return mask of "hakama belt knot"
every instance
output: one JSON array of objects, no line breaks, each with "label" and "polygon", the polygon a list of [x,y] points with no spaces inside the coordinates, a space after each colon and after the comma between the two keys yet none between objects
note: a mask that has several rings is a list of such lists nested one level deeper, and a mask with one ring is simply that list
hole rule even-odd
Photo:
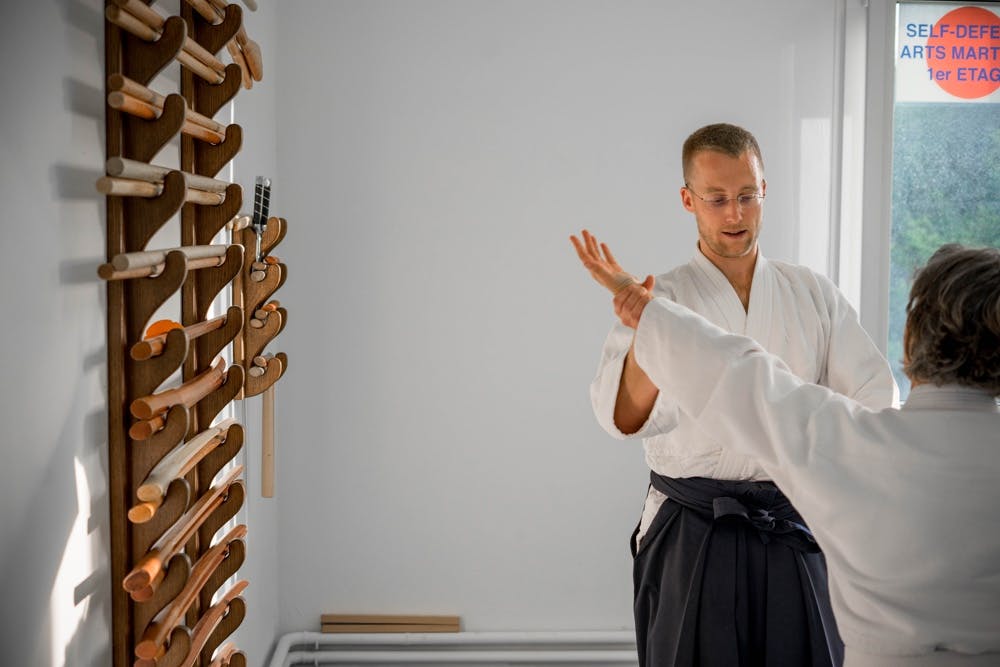
[{"label": "hakama belt knot", "polygon": [[748,522],[755,528],[760,539],[766,544],[772,537],[794,548],[806,552],[818,552],[819,548],[811,532],[789,501],[772,482],[733,481],[704,478],[671,478],[651,473],[651,482],[654,487],[669,498],[716,521],[729,518],[741,519]]}]

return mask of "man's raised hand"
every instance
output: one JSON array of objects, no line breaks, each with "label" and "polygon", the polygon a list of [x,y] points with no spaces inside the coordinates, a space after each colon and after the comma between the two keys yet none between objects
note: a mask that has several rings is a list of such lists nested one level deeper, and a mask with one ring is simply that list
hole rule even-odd
[{"label": "man's raised hand", "polygon": [[650,292],[654,284],[654,278],[649,274],[641,283],[622,269],[605,243],[598,243],[597,239],[587,230],[581,231],[582,241],[572,234],[570,239],[582,263],[596,281],[615,295],[614,301],[615,313],[625,326],[635,328],[646,304],[653,298]]}]

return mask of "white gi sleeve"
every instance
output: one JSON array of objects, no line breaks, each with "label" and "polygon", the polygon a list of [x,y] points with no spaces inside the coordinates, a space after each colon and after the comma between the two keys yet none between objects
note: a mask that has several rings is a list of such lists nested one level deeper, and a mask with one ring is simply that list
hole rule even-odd
[{"label": "white gi sleeve", "polygon": [[727,332],[685,307],[663,298],[656,298],[645,307],[636,332],[636,360],[657,387],[674,395],[679,408],[696,420],[705,433],[717,441],[726,442],[741,453],[755,457],[777,481],[788,480],[787,469],[801,467],[816,450],[820,438],[824,456],[834,455],[838,439],[827,438],[828,433],[843,432],[844,422],[852,419],[851,415],[866,410],[863,406],[822,386],[806,383],[789,371],[781,359],[765,351],[752,339]]},{"label": "white gi sleeve", "polygon": [[591,403],[598,422],[611,436],[618,439],[635,438],[644,438],[668,432],[677,425],[678,418],[676,406],[661,393],[657,398],[649,417],[639,430],[631,434],[623,434],[614,423],[614,412],[626,355],[631,345],[635,331],[619,323],[612,328],[606,340],[596,375],[590,386]]},{"label": "white gi sleeve", "polygon": [[899,391],[886,359],[860,324],[856,311],[831,281],[822,275],[816,274],[829,309],[831,329],[827,351],[825,381],[820,382],[836,392],[852,398],[873,410],[879,410],[889,407],[898,407]]}]

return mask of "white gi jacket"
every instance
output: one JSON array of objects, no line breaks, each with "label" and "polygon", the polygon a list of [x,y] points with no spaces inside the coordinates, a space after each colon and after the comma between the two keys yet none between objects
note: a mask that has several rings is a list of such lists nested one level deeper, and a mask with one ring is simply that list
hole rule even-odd
[{"label": "white gi jacket", "polygon": [[[698,250],[690,262],[657,277],[653,292],[689,307],[723,329],[754,338],[767,350],[777,355],[803,380],[823,384],[876,410],[898,403],[898,391],[887,362],[858,322],[856,312],[830,280],[806,267],[768,259],[758,252],[747,311],[723,273]],[[643,437],[646,463],[657,474],[672,477],[706,477],[730,480],[769,480],[763,469],[739,448],[709,435],[680,410],[672,393],[661,390],[647,422],[636,433],[626,436],[615,426],[613,416],[624,362],[634,331],[617,323],[606,339],[596,377],[591,385],[591,400],[598,421],[607,432],[616,438]],[[638,538],[642,537],[665,496],[650,488],[643,511]],[[732,396],[734,403],[747,399],[742,394]]]},{"label": "white gi jacket", "polygon": [[[915,386],[904,408],[873,411],[824,387],[803,383],[786,365],[748,338],[731,335],[667,299],[655,299],[645,308],[636,331],[635,360],[661,390],[675,398],[675,408],[687,415],[706,438],[728,443],[737,453],[752,456],[786,494],[810,526],[827,559],[832,604],[851,665],[911,664],[905,659],[887,662],[883,656],[911,656],[937,650],[977,653],[1000,651],[1000,476],[1000,413],[995,398],[983,391],[955,386]],[[935,653],[912,663],[922,665],[952,664],[955,653]],[[974,664],[1000,664],[1000,655],[981,655]]]}]

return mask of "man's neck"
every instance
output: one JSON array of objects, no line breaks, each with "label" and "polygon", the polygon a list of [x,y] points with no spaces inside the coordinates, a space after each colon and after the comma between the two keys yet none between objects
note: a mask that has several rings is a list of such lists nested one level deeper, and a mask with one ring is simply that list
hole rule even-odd
[{"label": "man's neck", "polygon": [[755,245],[752,251],[744,256],[732,258],[720,256],[710,251],[706,252],[702,243],[698,242],[698,250],[715,266],[723,273],[740,298],[745,310],[748,308],[749,298],[755,266],[758,254],[758,247]]}]

